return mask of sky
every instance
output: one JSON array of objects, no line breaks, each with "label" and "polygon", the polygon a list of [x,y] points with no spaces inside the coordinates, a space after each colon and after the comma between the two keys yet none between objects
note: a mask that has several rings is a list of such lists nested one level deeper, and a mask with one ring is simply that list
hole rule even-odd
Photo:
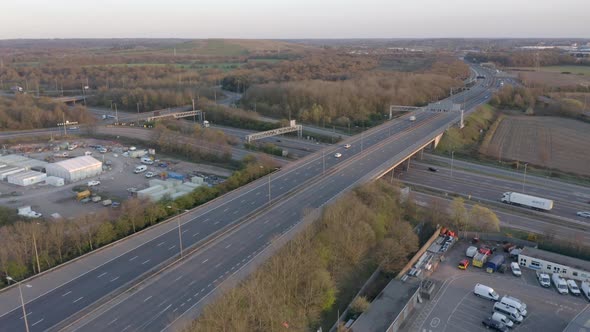
[{"label": "sky", "polygon": [[489,38],[506,37],[547,37],[590,38],[590,0],[344,0],[158,0],[5,0],[0,7],[0,39],[29,38],[243,38],[260,39],[335,38],[442,38],[465,37]]}]

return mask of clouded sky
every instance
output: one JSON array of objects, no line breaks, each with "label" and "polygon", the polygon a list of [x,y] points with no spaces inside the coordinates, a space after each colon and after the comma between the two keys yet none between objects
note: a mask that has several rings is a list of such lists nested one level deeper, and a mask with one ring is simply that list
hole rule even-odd
[{"label": "clouded sky", "polygon": [[5,0],[0,7],[0,39],[19,38],[96,38],[137,37],[147,38],[166,37],[189,38],[368,38],[463,37],[571,37],[590,38],[590,0],[342,0],[109,0]]}]

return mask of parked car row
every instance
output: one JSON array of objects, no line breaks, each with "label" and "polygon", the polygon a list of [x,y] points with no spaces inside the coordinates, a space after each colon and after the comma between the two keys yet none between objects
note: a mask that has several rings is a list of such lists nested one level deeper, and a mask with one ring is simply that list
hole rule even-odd
[{"label": "parked car row", "polygon": [[512,328],[516,324],[520,324],[528,314],[527,307],[525,303],[517,298],[507,295],[500,298],[499,294],[491,287],[477,283],[474,288],[474,294],[479,297],[495,302],[492,309],[492,315],[486,318],[481,323],[488,328],[492,328],[498,331],[508,331],[508,328]]}]

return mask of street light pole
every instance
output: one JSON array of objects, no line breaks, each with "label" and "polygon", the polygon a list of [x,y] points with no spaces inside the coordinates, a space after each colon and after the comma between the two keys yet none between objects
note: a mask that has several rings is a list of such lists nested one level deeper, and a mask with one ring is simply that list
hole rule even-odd
[{"label": "street light pole", "polygon": [[181,259],[183,256],[183,251],[182,236],[180,220],[180,217],[177,218],[178,227],[179,237],[180,255]]},{"label": "street light pole", "polygon": [[523,180],[522,187],[522,192],[525,193],[525,189],[526,175],[528,163],[525,163],[524,168]]},{"label": "street light pole", "polygon": [[269,202],[269,206],[271,203],[271,175],[269,172],[268,181],[268,192]]},{"label": "street light pole", "polygon": [[[22,292],[21,283],[19,280],[18,283],[17,281],[20,297],[23,314],[24,323],[25,323],[26,332],[29,332],[29,328],[25,306],[24,300]],[[8,276],[6,276],[6,278],[8,281],[12,281],[16,282],[12,277]]]},{"label": "street light pole", "polygon": [[453,177],[453,173],[454,157],[454,151],[452,151],[451,156],[452,156],[451,165],[451,177]]},{"label": "street light pole", "polygon": [[323,173],[321,174],[325,174],[325,152],[326,151],[322,150],[322,157],[323,169]]}]

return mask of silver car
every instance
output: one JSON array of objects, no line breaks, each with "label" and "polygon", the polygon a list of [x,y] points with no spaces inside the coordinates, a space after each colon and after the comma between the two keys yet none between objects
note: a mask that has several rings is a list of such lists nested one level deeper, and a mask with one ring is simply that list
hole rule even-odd
[{"label": "silver car", "polygon": [[577,211],[577,216],[578,216],[586,218],[590,218],[590,211],[579,211],[578,213]]}]

